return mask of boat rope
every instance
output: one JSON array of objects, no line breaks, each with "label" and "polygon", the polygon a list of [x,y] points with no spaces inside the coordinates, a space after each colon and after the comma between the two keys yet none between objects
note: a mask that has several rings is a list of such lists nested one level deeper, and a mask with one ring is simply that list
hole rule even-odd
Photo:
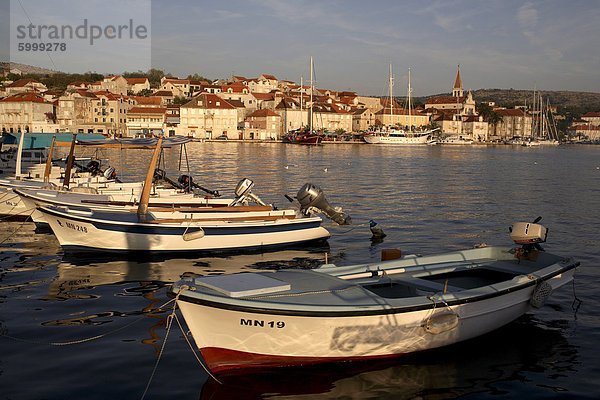
[{"label": "boat rope", "polygon": [[142,317],[134,321],[116,329],[108,332],[91,337],[72,341],[66,342],[44,342],[38,341],[19,338],[15,337],[5,334],[0,335],[13,340],[26,343],[32,344],[56,346],[63,346],[83,343],[101,338],[125,329],[131,326],[145,318],[146,317]]},{"label": "boat rope", "polygon": [[146,395],[152,380],[155,374],[162,356],[172,325],[174,317],[173,317],[175,313],[176,305],[174,304],[172,312],[167,318],[166,329],[165,338],[164,336],[163,342],[152,372],[146,386],[141,398],[143,400]]},{"label": "boat rope", "polygon": [[176,314],[177,305],[177,301],[182,291],[189,288],[187,285],[182,285],[179,290],[175,298],[164,304],[163,307],[172,302],[173,302],[173,308],[172,306],[171,314],[167,317],[166,330],[165,336],[159,353],[153,369],[141,398],[143,400],[147,393],[154,376],[156,372],[167,342],[169,334],[172,328],[173,320],[176,320],[189,345],[192,349],[192,351],[202,366],[211,378],[212,377],[216,382],[221,383],[204,365],[198,358],[190,343]]},{"label": "boat rope", "polygon": [[430,314],[427,318],[425,325],[428,325],[432,317],[434,316],[437,305],[436,299],[437,300],[445,305],[445,306],[450,312],[458,317],[458,313],[457,313],[450,307],[448,303],[438,296],[438,292],[436,294],[426,297],[433,302],[433,307]]},{"label": "boat rope", "polygon": [[[16,228],[8,235],[6,237],[0,241],[0,244],[3,244],[21,229],[29,220],[29,218],[25,219],[27,220],[21,222],[17,228]],[[28,218],[30,215],[32,214],[28,214]]]},{"label": "boat rope", "polygon": [[583,301],[577,297],[575,289],[575,279],[573,279],[572,282],[573,293],[574,299],[572,304],[572,308],[575,312],[575,319],[577,319],[577,313]]},{"label": "boat rope", "polygon": [[144,311],[144,315],[137,319],[121,327],[115,329],[92,337],[76,340],[65,342],[46,342],[24,339],[5,334],[6,333],[0,333],[0,338],[1,336],[17,341],[32,344],[56,346],[63,346],[83,343],[102,338],[120,331],[132,326],[145,318],[147,314],[150,314],[158,312],[163,311],[163,307],[167,306],[175,300],[169,300],[169,301],[158,307],[152,310]]},{"label": "boat rope", "polygon": [[222,385],[222,382],[217,379],[210,371],[207,367],[198,356],[191,343],[189,340],[188,335],[185,331],[179,319],[175,313],[175,318],[186,341],[191,350],[195,357],[198,362],[209,376],[218,383]]}]

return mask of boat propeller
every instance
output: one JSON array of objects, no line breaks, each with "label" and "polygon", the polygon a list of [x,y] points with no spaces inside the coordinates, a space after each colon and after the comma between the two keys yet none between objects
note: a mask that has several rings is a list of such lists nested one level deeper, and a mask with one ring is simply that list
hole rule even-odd
[{"label": "boat propeller", "polygon": [[340,207],[333,208],[326,199],[322,190],[318,187],[310,183],[306,183],[297,193],[296,198],[300,205],[300,211],[305,215],[312,215],[314,212],[319,211],[325,214],[329,218],[340,225],[347,225],[351,224],[351,217],[343,212]]}]

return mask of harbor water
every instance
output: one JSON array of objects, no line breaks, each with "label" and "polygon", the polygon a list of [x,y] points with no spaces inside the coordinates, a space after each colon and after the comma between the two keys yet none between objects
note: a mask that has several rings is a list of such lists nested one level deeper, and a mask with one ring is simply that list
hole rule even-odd
[{"label": "harbor water", "polygon": [[[255,182],[254,192],[266,202],[282,207],[290,206],[283,194],[293,195],[306,181],[321,186],[332,206],[340,206],[353,217],[351,226],[335,226],[327,220],[324,224],[332,234],[326,245],[281,250],[265,253],[153,259],[110,259],[91,254],[65,255],[51,233],[36,232],[33,223],[0,221],[0,399],[190,399],[350,399],[543,398],[596,399],[600,393],[600,327],[598,290],[600,279],[600,146],[517,147],[447,146],[383,147],[353,144],[338,144],[310,147],[279,144],[203,143],[192,142],[186,147],[190,170],[196,182],[230,197],[238,180],[246,176]],[[208,377],[186,341],[187,329],[182,317],[170,320],[173,309],[166,294],[169,284],[183,277],[283,268],[313,268],[325,261],[346,265],[378,260],[383,249],[400,249],[405,254],[431,254],[482,245],[510,245],[508,228],[513,222],[534,220],[537,216],[549,230],[546,251],[579,259],[575,281],[555,292],[541,309],[535,309],[503,328],[482,337],[442,349],[377,363],[351,363],[238,375],[218,383]],[[142,180],[152,152],[142,150],[106,150],[105,155],[123,180]],[[181,153],[176,148],[165,150],[165,167],[175,177]],[[374,219],[388,235],[381,241],[372,241],[368,220]]]}]

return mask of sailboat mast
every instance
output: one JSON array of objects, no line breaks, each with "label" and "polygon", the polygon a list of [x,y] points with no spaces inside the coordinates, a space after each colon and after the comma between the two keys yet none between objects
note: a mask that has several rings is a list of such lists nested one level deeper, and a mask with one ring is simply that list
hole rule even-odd
[{"label": "sailboat mast", "polygon": [[534,137],[535,137],[535,132],[536,126],[535,117],[536,97],[536,84],[534,83],[533,95],[532,108],[532,121],[531,136]]},{"label": "sailboat mast", "polygon": [[300,121],[301,119],[300,127],[302,130],[304,121],[303,116],[303,77],[301,74],[300,96]]},{"label": "sailboat mast", "polygon": [[310,118],[309,133],[312,133],[313,129],[313,58],[311,55],[310,62],[311,83],[310,104]]},{"label": "sailboat mast", "polygon": [[390,103],[390,126],[394,126],[393,111],[393,80],[392,67],[392,63],[390,63],[389,72],[389,83]]},{"label": "sailboat mast", "polygon": [[412,131],[412,124],[411,105],[411,90],[410,71],[410,67],[408,70],[408,106],[409,120],[408,118],[409,124],[409,131]]}]

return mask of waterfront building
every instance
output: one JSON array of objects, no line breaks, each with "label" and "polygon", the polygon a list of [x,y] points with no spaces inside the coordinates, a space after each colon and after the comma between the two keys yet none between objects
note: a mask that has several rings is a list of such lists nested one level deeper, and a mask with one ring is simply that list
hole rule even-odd
[{"label": "waterfront building", "polygon": [[568,133],[569,137],[577,140],[581,140],[600,141],[600,126],[588,122],[588,123],[572,125],[572,126],[568,128]]},{"label": "waterfront building", "polygon": [[588,112],[581,117],[582,120],[591,124],[591,125],[600,126],[600,112]]},{"label": "waterfront building", "polygon": [[237,109],[227,101],[214,94],[208,93],[201,93],[180,107],[180,123],[177,130],[178,134],[192,137],[212,139],[224,135],[233,138],[238,138],[237,119]]},{"label": "waterfront building", "polygon": [[281,116],[272,110],[264,109],[257,110],[247,116],[244,122],[243,139],[266,140],[272,139],[273,140],[281,138]]},{"label": "waterfront building", "polygon": [[361,108],[352,110],[352,132],[365,132],[371,129],[371,128],[375,123],[376,116],[374,112],[367,108]]},{"label": "waterfront building", "polygon": [[165,133],[166,123],[166,107],[147,107],[135,106],[128,110],[126,123],[127,133],[127,137],[154,136],[161,136]]},{"label": "waterfront building", "polygon": [[92,93],[84,89],[81,89],[70,92],[66,92],[58,98],[57,119],[60,126],[60,132],[93,133],[96,127],[93,123],[93,101],[97,100],[96,96]]},{"label": "waterfront building", "polygon": [[395,106],[391,108],[388,106],[375,113],[375,117],[380,125],[389,126],[395,126],[406,127],[411,126],[417,129],[426,127],[429,123],[430,119],[429,115],[416,110],[409,111],[408,109]]},{"label": "waterfront building", "polygon": [[127,134],[127,128],[126,126],[128,110],[135,106],[135,101],[133,98],[119,94],[114,94],[109,91],[93,92],[96,98],[92,102],[93,109],[92,113],[93,119],[93,124],[97,126],[95,132],[108,135],[123,136]]},{"label": "waterfront building", "polygon": [[514,137],[531,137],[532,119],[531,115],[527,114],[525,111],[517,109],[497,109],[496,112],[501,115],[502,119],[498,124],[490,126],[489,139],[509,140]]},{"label": "waterfront building", "polygon": [[3,133],[8,132],[14,133],[21,132],[37,132],[45,128],[47,132],[55,132],[58,126],[56,123],[56,108],[54,104],[45,100],[40,94],[31,92],[17,93],[0,100],[0,127]]}]

